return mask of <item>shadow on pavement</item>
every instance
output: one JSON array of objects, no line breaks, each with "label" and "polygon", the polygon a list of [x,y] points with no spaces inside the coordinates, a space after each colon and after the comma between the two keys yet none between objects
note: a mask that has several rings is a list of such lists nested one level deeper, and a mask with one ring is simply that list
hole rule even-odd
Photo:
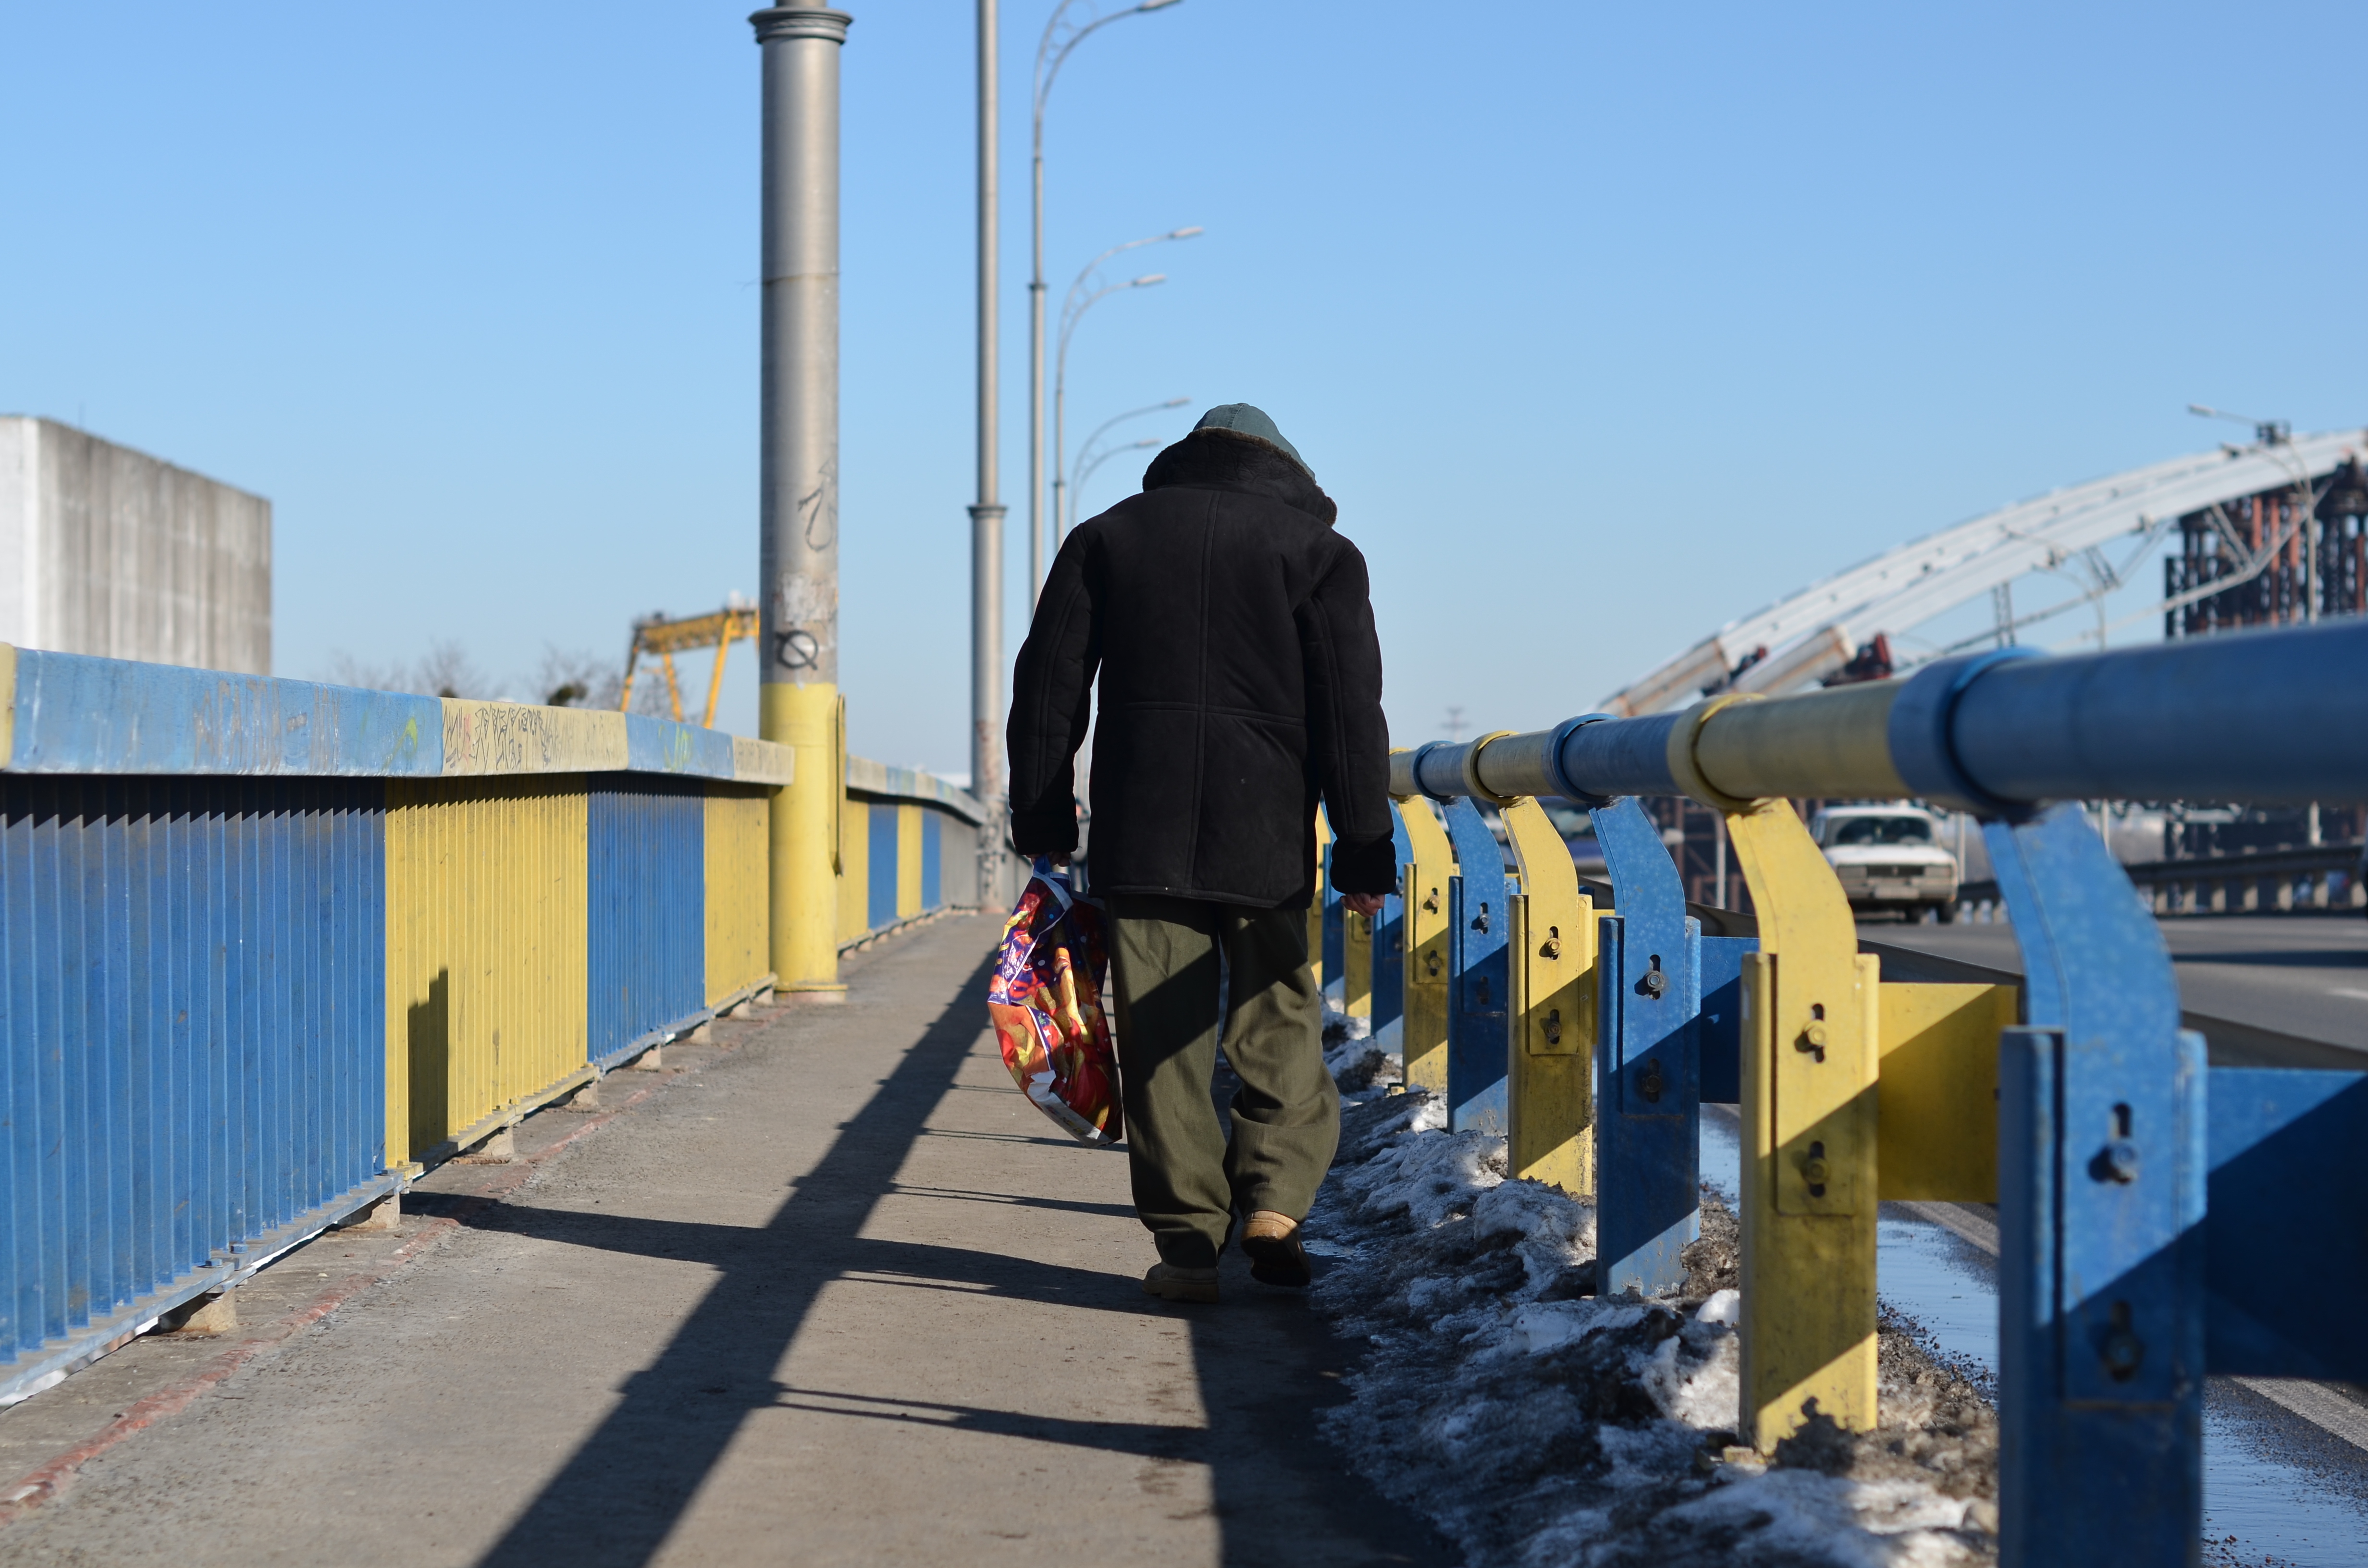
[{"label": "shadow on pavement", "polygon": [[[1319,1568],[1331,1564],[1444,1564],[1457,1561],[1417,1518],[1378,1496],[1316,1433],[1318,1410],[1340,1400],[1347,1357],[1300,1296],[1255,1286],[1237,1254],[1228,1256],[1224,1304],[1215,1309],[1167,1307],[1145,1299],[1134,1279],[981,1251],[860,1237],[859,1232],[881,1198],[898,1191],[1132,1217],[1131,1207],[901,1186],[894,1176],[978,1038],[987,963],[982,962],[765,1227],[747,1228],[496,1205],[464,1222],[575,1246],[711,1263],[722,1276],[649,1369],[628,1381],[616,1407],[480,1562],[488,1568],[623,1568],[654,1559],[750,1413],[784,1405],[850,1417],[917,1423],[1133,1455],[1163,1464],[1208,1467],[1226,1568]],[[1131,1314],[1178,1313],[1189,1324],[1208,1426],[1082,1420],[781,1386],[775,1379],[786,1350],[826,1284],[846,1278]]]},{"label": "shadow on pavement", "polygon": [[[1349,1348],[1315,1314],[1305,1292],[1266,1287],[1250,1278],[1247,1261],[1236,1246],[1221,1256],[1222,1305],[1167,1307],[1190,1324],[1201,1390],[1211,1427],[1204,1461],[1212,1467],[1214,1505],[1222,1521],[1224,1568],[1313,1568],[1335,1564],[1455,1564],[1463,1560],[1424,1520],[1384,1497],[1349,1468],[1348,1456],[1319,1432],[1322,1411],[1349,1399],[1345,1380],[1354,1367]],[[1220,1053],[1212,1088],[1222,1123],[1230,1131],[1230,1102],[1240,1083]]]},{"label": "shadow on pavement", "polygon": [[491,1568],[643,1564],[655,1554],[750,1412],[774,1403],[780,1359],[825,1285],[850,1268],[879,1268],[880,1247],[857,1234],[976,1040],[992,953],[982,961],[764,1228],[654,1224],[609,1216],[568,1216],[506,1205],[485,1213],[478,1222],[510,1231],[544,1231],[578,1244],[711,1258],[724,1272],[651,1367],[626,1381],[617,1406],[480,1562]]}]

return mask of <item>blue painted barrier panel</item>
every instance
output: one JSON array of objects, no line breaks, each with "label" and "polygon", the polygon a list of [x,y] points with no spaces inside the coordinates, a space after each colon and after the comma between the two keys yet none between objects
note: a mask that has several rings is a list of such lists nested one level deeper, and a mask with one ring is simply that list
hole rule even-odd
[{"label": "blue painted barrier panel", "polygon": [[[2330,1310],[2330,1303],[2358,1301],[2368,1288],[2368,1258],[2353,1229],[2368,1207],[2368,1074],[2335,1071],[2215,1068],[2208,1074],[2209,1176],[2204,1243],[2207,1302],[2205,1361],[2213,1373],[2357,1381],[2368,1377],[2368,1349],[2348,1311]],[[2330,1235],[2329,1216],[2341,1216]]]},{"label": "blue painted barrier panel", "polygon": [[1685,914],[1682,882],[1657,830],[1633,798],[1623,797],[1591,812],[1595,832],[1612,884],[1614,913],[1600,920],[1598,1011],[1595,1054],[1599,1294],[1665,1291],[1684,1284],[1681,1250],[1699,1236],[1700,1077],[1696,1022],[1701,999],[1700,925]]},{"label": "blue painted barrier panel", "polygon": [[595,775],[587,806],[587,879],[586,1045],[588,1061],[602,1062],[655,1032],[677,1027],[705,1013],[704,923],[682,917],[684,911],[705,909],[704,796],[695,784],[646,776]]},{"label": "blue painted barrier panel", "polygon": [[2024,1027],[2007,1030],[2000,1044],[1998,1166],[2002,1562],[2012,1563],[2192,1562],[2202,1515],[2202,1405],[2205,1335],[2202,1233],[2207,1187],[2203,1040],[2180,1028],[2176,983],[2159,929],[2077,806],[2059,805],[2021,823],[1990,822],[1984,836],[2024,960]]},{"label": "blue painted barrier panel", "polygon": [[1701,1078],[1700,1098],[1705,1103],[1736,1104],[1740,1102],[1740,967],[1744,956],[1758,949],[1757,938],[1703,936],[1699,938],[1701,1002],[1697,1020],[1697,1037]]},{"label": "blue painted barrier panel", "polygon": [[874,931],[894,923],[897,918],[899,812],[895,805],[873,801],[867,812],[868,853],[867,926]]},{"label": "blue painted barrier panel", "polygon": [[1507,873],[1504,854],[1471,801],[1459,796],[1444,802],[1443,817],[1459,868],[1450,885],[1449,1115],[1452,1131],[1474,1129],[1502,1134],[1509,1133],[1508,1083],[1509,970],[1507,948],[1513,881]]},{"label": "blue painted barrier panel", "polygon": [[340,780],[94,779],[0,776],[0,1398],[31,1391],[44,1368],[211,1286],[275,1237],[366,1202],[384,1182],[383,805],[379,785]]}]

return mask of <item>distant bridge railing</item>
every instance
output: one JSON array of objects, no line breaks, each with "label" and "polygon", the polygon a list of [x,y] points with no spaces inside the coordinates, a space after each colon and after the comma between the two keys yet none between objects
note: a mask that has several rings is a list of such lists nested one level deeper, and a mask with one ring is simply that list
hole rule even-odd
[{"label": "distant bridge railing", "polygon": [[[1700,1106],[1739,1101],[1742,1128],[1742,1437],[1766,1449],[1817,1412],[1853,1430],[1875,1426],[1876,1203],[1896,1198],[1999,1205],[2002,1554],[2008,1563],[2189,1562],[2202,1528],[2202,1384],[2206,1372],[2356,1380],[2368,1375],[2368,1337],[2313,1304],[2368,1289],[2368,1252],[2348,1239],[2368,1217],[2368,1074],[2338,1071],[2206,1068],[2202,1036],[2184,1030],[2168,950],[2143,902],[2074,802],[2100,798],[2279,802],[2368,797],[2368,621],[2351,620],[2057,659],[2009,650],[1931,665],[1910,678],[1765,700],[1730,696],[1647,719],[1590,714],[1546,730],[1395,754],[1401,884],[1369,934],[1351,916],[1328,956],[1404,1053],[1406,1081],[1444,1096],[1453,1125],[1502,1131],[1511,1170],[1596,1199],[1600,1292],[1666,1290],[1683,1279],[1678,1252],[1697,1232]],[[1977,813],[2024,962],[2021,984],[1885,981],[1882,957],[1862,951],[1842,888],[1788,801],[1800,797],[1919,799]],[[1758,915],[1750,926],[1688,907],[1669,854],[1634,797],[1682,794],[1722,812]],[[1538,799],[1559,796],[1588,808],[1611,886],[1588,892]],[[2288,1288],[2299,1258],[2325,1259],[2338,1278]],[[1510,863],[1474,803],[1498,806]]]},{"label": "distant bridge railing", "polygon": [[[426,1165],[472,1146],[771,985],[768,801],[791,772],[787,747],[624,714],[420,697],[0,647],[0,1404],[39,1391],[197,1297],[231,1288],[307,1236],[381,1203]],[[851,937],[973,897],[976,803],[929,776],[846,758],[839,906],[855,911]]]},{"label": "distant bridge railing", "polygon": [[[2144,862],[2124,862],[2123,870],[2157,915],[2260,914],[2368,908],[2368,888],[2361,874],[2364,847],[2357,842]],[[1962,883],[1957,895],[1961,908],[1979,915],[1996,910],[2001,896],[1995,880]]]}]

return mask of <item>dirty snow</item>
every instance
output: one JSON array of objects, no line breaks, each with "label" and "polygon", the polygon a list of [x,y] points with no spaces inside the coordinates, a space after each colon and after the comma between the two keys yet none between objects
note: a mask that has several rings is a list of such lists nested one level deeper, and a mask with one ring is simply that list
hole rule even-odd
[{"label": "dirty snow", "polygon": [[1371,1348],[1344,1403],[1326,1414],[1327,1432],[1387,1494],[1425,1515],[1480,1568],[1535,1564],[1835,1564],[1918,1568],[1994,1560],[1995,1420],[1972,1388],[1921,1357],[1904,1334],[1883,1335],[1882,1431],[1854,1437],[1819,1422],[1768,1462],[1735,1445],[1739,1383],[1734,1219],[1706,1193],[1703,1239],[1689,1250],[1690,1290],[1665,1301],[1593,1297],[1593,1205],[1536,1183],[1507,1180],[1502,1138],[1445,1131],[1444,1106],[1417,1091],[1353,1102],[1344,1112],[1341,1152],[1307,1224],[1311,1251],[1329,1260],[1314,1291],[1317,1306]]},{"label": "dirty snow", "polygon": [[1386,1027],[1383,1039],[1374,1037],[1370,1017],[1348,1016],[1327,1000],[1324,1019],[1323,1036],[1325,1064],[1345,1094],[1366,1090],[1378,1083],[1395,1082],[1403,1076],[1403,1061],[1395,1047],[1396,1027]]}]

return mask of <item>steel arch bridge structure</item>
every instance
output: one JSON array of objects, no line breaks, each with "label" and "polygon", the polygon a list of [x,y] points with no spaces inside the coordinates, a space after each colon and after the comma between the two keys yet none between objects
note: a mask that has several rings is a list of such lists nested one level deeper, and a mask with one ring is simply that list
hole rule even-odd
[{"label": "steel arch bridge structure", "polygon": [[[2368,434],[2353,429],[2296,437],[2265,426],[2255,439],[2052,491],[1896,547],[1725,625],[1605,699],[1602,710],[1620,715],[1649,714],[1725,689],[1769,694],[1887,676],[1950,653],[2015,642],[2022,630],[2089,606],[2099,609],[2098,641],[2117,626],[2159,613],[2170,636],[2368,609],[2368,517],[2359,462]],[[2105,597],[2129,585],[2140,562],[2175,529],[2181,534],[2159,602],[2113,624],[2101,619]],[[1986,596],[1994,601],[1991,627],[1910,659],[1895,659],[1890,642]],[[2020,615],[2013,609],[2013,585],[2041,574],[2073,587],[2071,596]]]}]

